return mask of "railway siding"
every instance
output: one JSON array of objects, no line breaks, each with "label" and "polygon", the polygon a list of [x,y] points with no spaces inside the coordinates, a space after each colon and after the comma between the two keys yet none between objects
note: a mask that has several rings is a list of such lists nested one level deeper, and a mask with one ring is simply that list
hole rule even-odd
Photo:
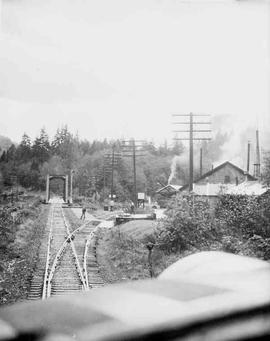
[{"label": "railway siding", "polygon": [[[100,273],[98,264],[96,256],[96,240],[97,230],[99,226],[102,221],[97,219],[90,215],[87,215],[88,219],[84,222],[83,226],[85,226],[80,233],[75,236],[74,242],[76,249],[80,251],[77,253],[81,256],[80,260],[83,267],[83,271],[88,289],[92,289],[104,286],[105,282]],[[74,211],[68,211],[70,221],[74,221],[74,225],[80,221],[76,215]]]},{"label": "railway siding", "polygon": [[87,290],[103,286],[104,282],[100,275],[96,258],[95,245],[96,239],[95,232],[100,221],[87,221],[81,224],[70,208],[63,209],[62,205],[55,203],[51,205],[44,239],[41,244],[39,255],[39,261],[31,283],[31,288],[27,299],[34,299],[47,298],[51,296],[75,293],[82,290]]}]

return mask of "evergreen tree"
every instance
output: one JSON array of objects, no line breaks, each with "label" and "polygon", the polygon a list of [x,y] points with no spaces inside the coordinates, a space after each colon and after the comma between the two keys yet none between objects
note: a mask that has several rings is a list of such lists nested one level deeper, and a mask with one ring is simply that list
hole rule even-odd
[{"label": "evergreen tree", "polygon": [[178,140],[175,140],[172,150],[172,154],[175,155],[181,155],[184,151],[184,147],[182,142]]},{"label": "evergreen tree", "polygon": [[2,154],[0,159],[0,163],[5,162],[7,161],[7,157],[5,149]]},{"label": "evergreen tree", "polygon": [[70,159],[75,143],[75,140],[72,135],[68,130],[68,126],[65,126],[60,129],[57,129],[57,131],[53,141],[52,140],[52,145],[53,153],[59,156],[64,160],[66,160]]},{"label": "evergreen tree", "polygon": [[29,136],[25,133],[24,133],[22,137],[22,139],[17,149],[16,155],[17,153],[17,159],[21,162],[26,162],[30,160],[32,155],[31,144],[31,140]]},{"label": "evergreen tree", "polygon": [[16,148],[14,144],[12,144],[9,148],[6,153],[6,160],[9,161],[15,161],[16,157]]},{"label": "evergreen tree", "polygon": [[33,156],[35,160],[38,164],[42,164],[49,159],[50,155],[50,144],[48,135],[45,129],[46,128],[42,128],[40,132],[40,135],[35,140],[32,148]]}]

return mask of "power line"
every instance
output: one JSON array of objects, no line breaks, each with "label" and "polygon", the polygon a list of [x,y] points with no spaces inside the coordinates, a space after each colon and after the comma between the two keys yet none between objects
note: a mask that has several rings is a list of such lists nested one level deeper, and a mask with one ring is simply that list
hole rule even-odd
[{"label": "power line", "polygon": [[104,179],[104,190],[105,188],[105,181],[106,173],[110,173],[111,175],[111,193],[110,195],[112,200],[114,193],[114,169],[118,166],[121,155],[120,153],[115,151],[116,146],[113,144],[111,153],[108,153],[104,155],[104,165],[103,169],[104,175],[103,173]]},{"label": "power line", "polygon": [[[210,126],[211,122],[198,121],[194,121],[194,117],[208,117],[211,115],[207,114],[195,114],[191,113],[189,114],[172,114],[173,117],[189,117],[189,121],[173,122],[173,124],[178,124],[189,125],[189,129],[187,130],[175,130],[174,132],[179,133],[177,132],[184,133],[189,133],[189,137],[174,138],[174,140],[188,140],[189,142],[189,191],[191,192],[193,189],[193,163],[194,159],[193,152],[193,142],[195,141],[206,140],[211,140],[211,138],[204,136],[194,136],[194,133],[207,133],[211,132],[211,129],[194,129],[194,125],[206,124]],[[200,172],[202,172],[202,153],[200,156]]]},{"label": "power line", "polygon": [[136,208],[138,205],[137,189],[136,168],[136,157],[146,156],[143,153],[144,149],[143,148],[143,144],[146,142],[143,140],[136,140],[132,139],[130,140],[122,140],[121,142],[122,156],[125,157],[132,157],[133,165],[133,201]]}]

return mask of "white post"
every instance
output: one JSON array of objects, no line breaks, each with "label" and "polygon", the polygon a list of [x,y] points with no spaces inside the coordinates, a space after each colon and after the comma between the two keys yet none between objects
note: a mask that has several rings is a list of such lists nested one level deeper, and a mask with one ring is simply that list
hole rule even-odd
[{"label": "white post", "polygon": [[64,199],[66,203],[68,200],[68,175],[66,175],[65,178],[65,198]]},{"label": "white post", "polygon": [[73,202],[73,197],[72,199],[73,193],[73,172],[75,171],[71,170],[70,177],[70,204],[74,203]]},{"label": "white post", "polygon": [[50,202],[49,201],[49,174],[47,174],[46,179],[46,203]]}]

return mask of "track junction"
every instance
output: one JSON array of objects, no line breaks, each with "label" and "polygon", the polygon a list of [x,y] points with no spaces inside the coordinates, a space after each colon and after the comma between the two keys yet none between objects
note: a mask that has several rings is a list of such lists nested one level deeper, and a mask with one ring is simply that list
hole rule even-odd
[{"label": "track junction", "polygon": [[50,204],[48,220],[44,237],[41,243],[37,265],[32,280],[28,299],[46,299],[52,296],[57,296],[76,293],[79,291],[86,291],[90,289],[99,287],[104,285],[104,281],[99,274],[99,270],[96,258],[96,251],[95,247],[96,241],[96,231],[100,222],[99,220],[89,220],[82,223],[78,223],[78,219],[69,207],[65,207],[60,200],[52,200]]}]

